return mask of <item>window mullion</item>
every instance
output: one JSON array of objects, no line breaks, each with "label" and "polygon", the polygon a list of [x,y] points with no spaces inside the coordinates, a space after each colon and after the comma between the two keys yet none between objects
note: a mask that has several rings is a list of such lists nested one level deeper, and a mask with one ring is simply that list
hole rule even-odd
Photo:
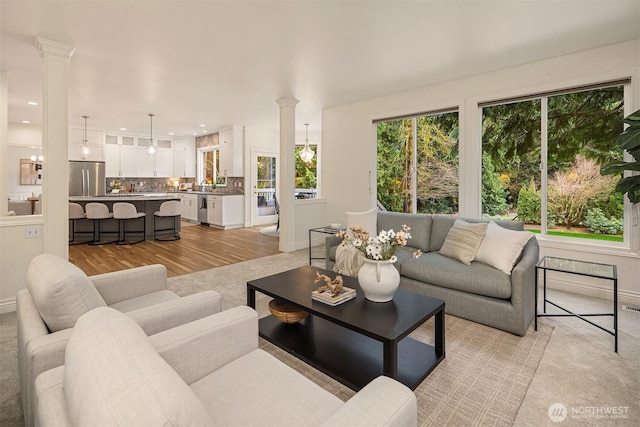
[{"label": "window mullion", "polygon": [[413,136],[412,147],[411,175],[411,192],[412,196],[411,205],[411,210],[414,215],[418,212],[417,207],[417,141],[418,137],[417,128],[417,117],[414,116],[412,119],[412,132]]},{"label": "window mullion", "polygon": [[540,194],[541,208],[541,235],[546,235],[547,233],[548,222],[547,213],[547,196],[548,162],[548,97],[541,97],[541,152],[540,161],[541,183]]}]

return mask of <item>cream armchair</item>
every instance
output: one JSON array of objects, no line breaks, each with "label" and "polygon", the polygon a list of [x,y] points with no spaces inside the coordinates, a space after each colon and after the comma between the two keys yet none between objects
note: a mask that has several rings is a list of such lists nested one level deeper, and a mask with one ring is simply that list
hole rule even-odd
[{"label": "cream armchair", "polygon": [[181,298],[167,288],[167,271],[163,265],[152,265],[88,277],[78,268],[64,259],[50,254],[36,256],[31,262],[27,274],[27,289],[17,292],[17,306],[18,364],[25,425],[29,427],[34,424],[34,388],[36,377],[42,372],[63,365],[65,348],[77,320],[80,316],[94,308],[109,306],[125,314],[136,322],[148,336],[222,311],[222,296],[210,290]]},{"label": "cream armchair", "polygon": [[243,305],[148,337],[133,320],[112,308],[98,308],[82,316],[73,331],[66,350],[65,365],[43,373],[36,379],[36,424],[40,426],[103,425],[145,426],[415,426],[417,422],[417,408],[415,394],[405,386],[387,377],[377,377],[346,403],[258,347],[258,316],[254,310]]}]

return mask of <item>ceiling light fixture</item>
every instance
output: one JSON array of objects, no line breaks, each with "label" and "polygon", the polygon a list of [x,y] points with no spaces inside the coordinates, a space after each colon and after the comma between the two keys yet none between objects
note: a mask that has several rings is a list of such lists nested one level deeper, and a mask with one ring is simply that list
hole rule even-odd
[{"label": "ceiling light fixture", "polygon": [[156,149],[153,142],[153,118],[154,114],[149,113],[148,115],[150,118],[150,144],[147,150],[147,154],[152,155],[156,154]]},{"label": "ceiling light fixture", "polygon": [[303,149],[299,152],[300,157],[305,163],[309,163],[313,158],[314,154],[313,150],[309,148],[308,132],[308,128],[309,124],[307,123],[305,124],[306,128],[306,132],[305,145]]},{"label": "ceiling light fixture", "polygon": [[34,106],[40,105],[38,103],[33,101],[30,101],[26,103],[29,105]]},{"label": "ceiling light fixture", "polygon": [[88,146],[87,133],[87,120],[88,116],[82,116],[84,119],[84,130],[82,152],[82,159],[86,161],[86,159],[90,153],[90,150]]}]

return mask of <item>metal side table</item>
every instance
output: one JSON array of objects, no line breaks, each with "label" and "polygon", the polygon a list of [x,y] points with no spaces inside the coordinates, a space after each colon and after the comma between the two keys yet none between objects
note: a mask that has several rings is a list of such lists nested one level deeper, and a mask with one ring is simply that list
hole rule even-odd
[{"label": "metal side table", "polygon": [[[576,317],[614,336],[614,346],[615,352],[618,352],[618,340],[617,315],[618,289],[617,270],[616,265],[605,264],[581,261],[563,258],[552,257],[544,256],[536,266],[535,283],[535,330],[537,330],[537,321],[538,317]],[[547,271],[551,271],[593,277],[613,281],[613,312],[609,313],[592,313],[580,314],[574,313],[547,299]],[[603,316],[613,316],[613,330],[608,329],[591,321],[586,317],[600,317]],[[539,270],[543,270],[543,314],[538,314],[538,282]],[[546,314],[547,303],[565,312],[561,314]]]},{"label": "metal side table", "polygon": [[312,233],[330,234],[334,235],[341,230],[337,228],[333,228],[329,226],[323,226],[321,227],[313,228],[309,229],[308,233],[309,243],[309,265],[311,265],[313,260],[322,260],[326,257],[312,257]]}]

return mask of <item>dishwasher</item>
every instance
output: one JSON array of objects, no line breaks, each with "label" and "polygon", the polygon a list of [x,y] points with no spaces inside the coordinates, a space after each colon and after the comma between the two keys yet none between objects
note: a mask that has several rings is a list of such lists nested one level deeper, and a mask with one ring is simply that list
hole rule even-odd
[{"label": "dishwasher", "polygon": [[208,209],[207,208],[207,196],[203,194],[199,194],[198,196],[198,200],[197,204],[198,208],[198,220],[199,222],[204,224],[208,224],[207,213]]}]

